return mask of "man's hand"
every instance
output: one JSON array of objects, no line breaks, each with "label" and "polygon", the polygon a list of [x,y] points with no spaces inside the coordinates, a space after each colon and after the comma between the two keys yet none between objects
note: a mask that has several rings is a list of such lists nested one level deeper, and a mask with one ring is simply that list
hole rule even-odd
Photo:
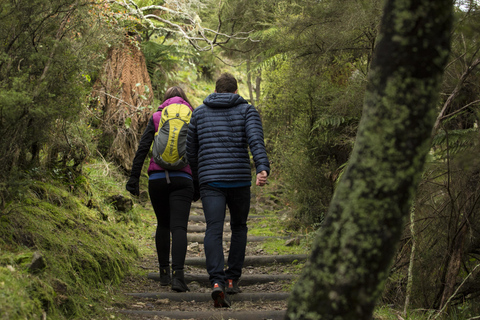
[{"label": "man's hand", "polygon": [[257,174],[256,179],[256,185],[259,186],[263,186],[265,185],[267,181],[267,177],[268,175],[266,171],[261,171],[261,172]]}]

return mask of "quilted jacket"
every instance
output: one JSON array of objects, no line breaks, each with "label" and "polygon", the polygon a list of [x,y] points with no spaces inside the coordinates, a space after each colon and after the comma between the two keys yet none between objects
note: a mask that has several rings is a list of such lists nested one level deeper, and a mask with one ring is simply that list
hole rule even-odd
[{"label": "quilted jacket", "polygon": [[194,110],[189,127],[187,138],[187,157],[195,178],[201,184],[216,182],[251,181],[251,168],[248,147],[251,152],[257,173],[263,171],[270,172],[269,160],[265,148],[263,130],[261,120],[258,111],[238,94],[228,93],[213,93],[206,98],[203,104]]}]

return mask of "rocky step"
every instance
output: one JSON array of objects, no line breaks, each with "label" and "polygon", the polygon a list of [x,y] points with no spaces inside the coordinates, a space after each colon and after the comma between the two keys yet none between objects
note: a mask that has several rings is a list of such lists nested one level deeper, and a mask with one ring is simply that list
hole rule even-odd
[{"label": "rocky step", "polygon": [[[196,222],[205,222],[205,218],[204,215],[196,214],[191,214],[189,217],[189,221]],[[248,220],[259,219],[263,218],[265,216],[251,215],[248,218]],[[226,215],[225,218],[225,222],[229,222],[230,220],[230,215]]]},{"label": "rocky step", "polygon": [[204,225],[188,225],[187,230],[188,233],[204,233],[206,230],[206,226]]},{"label": "rocky step", "polygon": [[[144,292],[140,293],[127,293],[125,294],[137,298],[156,299],[168,299],[169,301],[180,302],[196,301],[197,302],[208,302],[212,301],[211,293],[185,292],[177,293],[179,292]],[[236,302],[247,301],[278,301],[287,300],[290,294],[291,293],[285,292],[244,292],[233,295],[228,295],[232,303]]]},{"label": "rocky step", "polygon": [[[290,294],[285,292],[275,293],[270,293],[244,292],[237,294],[228,296],[232,304],[232,308],[224,308],[218,309],[214,308],[208,311],[188,311],[184,308],[177,310],[164,311],[158,310],[120,310],[121,313],[147,316],[167,317],[171,319],[235,319],[239,320],[244,319],[283,319],[286,310],[253,310],[235,309],[235,305],[244,302],[256,302],[265,303],[269,301],[287,301]],[[211,293],[196,293],[186,292],[182,293],[170,292],[148,292],[146,293],[126,293],[130,296],[140,300],[141,305],[146,307],[153,307],[153,305],[147,306],[148,301],[166,303],[181,303],[185,308],[187,304],[212,304]]]},{"label": "rocky step", "polygon": [[[283,274],[281,265],[293,264],[297,261],[304,261],[308,259],[308,255],[264,255],[246,256],[244,266],[248,269],[254,269],[258,268],[257,272],[273,266],[274,274],[256,273],[243,273],[239,283],[244,292],[234,295],[228,295],[232,303],[232,308],[214,308],[209,287],[209,278],[206,272],[205,257],[187,257],[185,262],[186,268],[185,279],[192,291],[183,293],[172,292],[168,286],[161,287],[156,284],[147,284],[141,292],[131,292],[126,294],[133,301],[132,305],[123,305],[116,310],[132,320],[172,319],[198,319],[223,320],[264,319],[279,320],[285,317],[287,302],[290,292],[284,292],[283,285],[295,281],[299,275]],[[203,243],[205,228],[205,219],[201,211],[201,206],[197,205],[191,213],[187,236],[189,242]],[[256,242],[265,240],[271,237],[249,236],[246,240],[254,246]],[[150,281],[159,281],[159,273],[152,272],[147,274]],[[225,230],[229,231],[230,216],[227,212]],[[249,221],[260,219],[264,216],[250,215]],[[224,233],[224,241],[230,241],[230,233]],[[273,237],[276,238],[287,239],[291,237]]]},{"label": "rocky step", "polygon": [[[284,236],[275,237],[269,236],[252,236],[248,235],[247,237],[247,241],[250,242],[260,242],[264,241],[268,239],[289,239],[292,237]],[[203,243],[204,241],[204,234],[187,234],[187,241],[190,242],[194,242]],[[231,235],[230,233],[225,233],[223,236],[224,241],[230,241]]]},{"label": "rocky step", "polygon": [[[308,254],[296,254],[292,255],[277,255],[245,256],[244,267],[249,266],[257,266],[277,264],[290,264],[297,261],[304,261],[308,259]],[[185,265],[206,267],[205,257],[191,257],[185,259]]]},{"label": "rocky step", "polygon": [[[247,285],[251,285],[265,283],[283,281],[291,281],[297,278],[296,276],[287,274],[243,274],[240,280],[239,284],[243,286]],[[192,282],[197,282],[201,284],[209,286],[210,284],[209,278],[208,274],[191,274],[185,273],[185,280],[187,283]],[[160,281],[159,273],[148,273],[148,279],[156,281]]]},{"label": "rocky step", "polygon": [[[269,266],[275,264],[291,264],[296,262],[305,261],[308,259],[309,255],[305,254],[293,254],[289,255],[267,255],[245,256],[244,267],[248,267]],[[206,261],[205,257],[187,257],[185,260],[185,265],[188,266],[199,267],[206,268]]]},{"label": "rocky step", "polygon": [[282,320],[285,316],[285,310],[256,310],[250,311],[226,309],[216,309],[218,310],[206,311],[155,311],[133,310],[121,310],[119,311],[125,314],[136,315],[141,315],[150,319],[156,319],[156,317],[160,317],[163,319],[180,319],[213,320],[222,320],[226,319],[233,320],[233,319],[240,320],[266,319],[273,320]]}]

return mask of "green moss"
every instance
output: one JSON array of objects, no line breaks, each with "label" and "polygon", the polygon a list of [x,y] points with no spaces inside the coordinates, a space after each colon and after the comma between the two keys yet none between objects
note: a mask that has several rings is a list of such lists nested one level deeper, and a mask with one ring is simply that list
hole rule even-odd
[{"label": "green moss", "polygon": [[262,220],[261,224],[253,223],[252,223],[248,225],[249,229],[248,234],[254,236],[279,236],[279,227],[278,220],[276,220],[272,217],[268,218],[266,218]]},{"label": "green moss", "polygon": [[[128,223],[119,223],[115,218],[103,220],[103,216],[115,217],[115,212],[102,201],[105,195],[102,191],[91,187],[83,189],[78,185],[76,190],[67,189],[60,183],[36,180],[31,182],[23,197],[11,204],[6,213],[0,216],[0,287],[9,289],[0,290],[0,319],[40,319],[43,313],[47,314],[49,319],[80,319],[91,318],[89,314],[100,315],[104,310],[99,304],[106,299],[106,288],[119,283],[130,270],[139,253],[128,232]],[[44,260],[46,267],[31,274],[29,269],[34,251],[38,252]],[[123,180],[118,184],[118,177],[104,176],[104,184],[110,184],[110,191],[115,190],[113,186],[117,186],[116,193],[122,193]],[[101,205],[87,207],[92,198]],[[104,210],[102,215],[99,210]]]},{"label": "green moss", "polygon": [[285,246],[286,239],[269,239],[262,242],[259,246],[259,248],[263,249],[265,253],[274,255],[279,254],[277,255],[298,254],[309,254],[309,246],[306,240],[301,240],[299,245]]},{"label": "green moss", "polygon": [[[279,218],[280,215],[277,209],[263,212],[261,222],[254,221],[254,220],[248,223],[248,236],[258,236],[273,237],[261,242],[257,245],[258,249],[262,249],[269,254],[308,254],[314,237],[309,235],[315,233],[313,232],[308,233],[307,230],[292,230],[287,227],[288,221]],[[286,246],[286,240],[295,238],[300,238],[299,243],[290,246]]]},{"label": "green moss", "polygon": [[31,298],[29,291],[28,293],[29,281],[28,276],[20,272],[11,265],[7,265],[6,267],[0,265],[0,319],[32,319],[34,315],[41,314],[42,307],[40,301]]}]

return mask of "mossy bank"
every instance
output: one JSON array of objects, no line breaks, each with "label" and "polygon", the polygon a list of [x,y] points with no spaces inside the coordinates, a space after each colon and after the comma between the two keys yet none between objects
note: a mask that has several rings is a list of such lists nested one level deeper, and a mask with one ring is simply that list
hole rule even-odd
[{"label": "mossy bank", "polygon": [[119,212],[112,201],[116,197],[128,199],[128,195],[124,192],[122,176],[114,174],[106,163],[85,164],[82,174],[77,175],[75,179],[59,179],[48,172],[30,172],[28,182],[18,190],[16,199],[6,205],[0,215],[0,319],[105,319],[106,311],[102,304],[111,299],[111,287],[116,284],[128,273],[139,254],[136,246],[129,236],[128,227],[135,219],[135,211]]}]

